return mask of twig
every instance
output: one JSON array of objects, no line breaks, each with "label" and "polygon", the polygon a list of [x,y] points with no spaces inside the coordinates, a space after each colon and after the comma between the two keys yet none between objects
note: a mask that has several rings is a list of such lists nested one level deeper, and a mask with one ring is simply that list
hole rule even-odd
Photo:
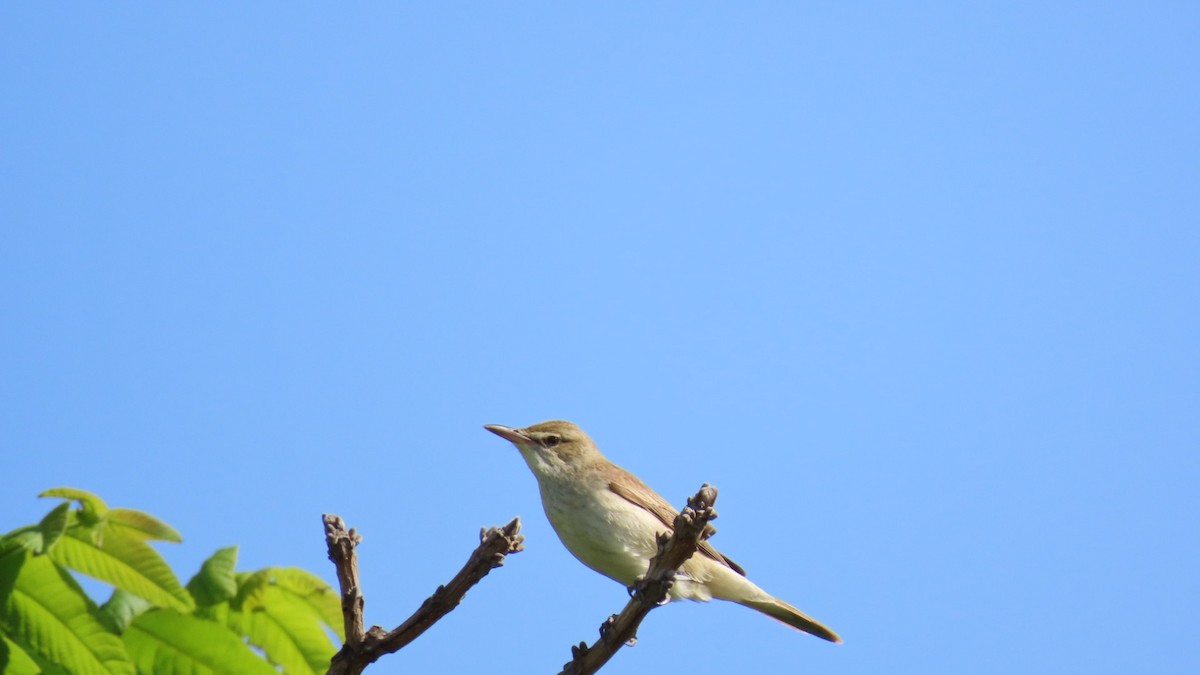
[{"label": "twig", "polygon": [[344,522],[338,515],[322,514],[329,558],[334,562],[341,591],[341,602],[344,624],[345,644],[358,644],[363,640],[365,626],[363,614],[364,603],[359,577],[356,548],[363,538],[353,529],[347,530]]},{"label": "twig", "polygon": [[636,641],[636,630],[652,609],[666,603],[671,585],[678,570],[696,551],[700,543],[716,532],[709,522],[718,516],[713,508],[717,495],[716,487],[704,484],[695,496],[688,499],[687,507],[675,517],[673,534],[659,533],[657,554],[650,562],[647,574],[635,583],[633,596],[620,613],[609,618],[601,627],[601,637],[589,647],[584,641],[572,648],[572,660],[565,665],[559,675],[590,675],[606,664],[621,647]]},{"label": "twig", "polygon": [[480,544],[472,553],[467,562],[448,584],[438,587],[407,620],[390,632],[376,626],[364,632],[363,599],[359,582],[355,548],[362,538],[351,528],[348,532],[340,516],[323,515],[330,560],[334,562],[341,589],[346,641],[342,648],[333,658],[327,675],[359,675],[369,665],[385,654],[394,653],[410,643],[459,604],[467,591],[494,568],[503,565],[506,555],[523,550],[519,518],[515,518],[505,526],[480,529]]}]

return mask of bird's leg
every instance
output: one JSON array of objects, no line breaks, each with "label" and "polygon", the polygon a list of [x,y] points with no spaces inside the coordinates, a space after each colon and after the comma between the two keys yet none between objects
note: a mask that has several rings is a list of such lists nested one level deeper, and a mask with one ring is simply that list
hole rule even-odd
[{"label": "bird's leg", "polygon": [[[617,620],[619,615],[613,613],[600,627],[600,636],[605,643],[611,650],[611,643],[610,633],[614,626]],[[625,643],[626,646],[634,646],[637,641],[636,632],[628,638]]]},{"label": "bird's leg", "polygon": [[627,590],[631,598],[636,597],[645,602],[660,606],[667,604],[670,600],[669,592],[679,573],[673,570],[668,570],[656,578],[638,577]]}]

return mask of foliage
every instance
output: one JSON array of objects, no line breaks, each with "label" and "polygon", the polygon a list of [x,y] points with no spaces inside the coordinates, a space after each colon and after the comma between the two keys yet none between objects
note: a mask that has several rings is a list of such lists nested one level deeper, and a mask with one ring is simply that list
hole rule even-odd
[{"label": "foliage", "polygon": [[[0,536],[0,674],[22,675],[38,673],[84,675],[283,673],[308,674],[325,672],[336,649],[328,631],[341,634],[341,610],[337,593],[316,576],[296,568],[271,567],[252,572],[235,572],[237,547],[218,549],[184,587],[150,541],[181,542],[180,533],[151,515],[131,509],[110,508],[97,495],[71,488],[54,488],[38,496],[65,499],[37,523]],[[111,597],[99,607],[85,592],[71,572],[89,576],[112,587]]]}]

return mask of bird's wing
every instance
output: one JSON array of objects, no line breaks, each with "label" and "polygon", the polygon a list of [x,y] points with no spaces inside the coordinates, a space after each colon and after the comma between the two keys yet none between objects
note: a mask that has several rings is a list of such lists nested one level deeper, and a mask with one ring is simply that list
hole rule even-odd
[{"label": "bird's wing", "polygon": [[[638,479],[634,484],[628,485],[615,482],[608,482],[610,491],[652,514],[664,525],[668,532],[673,532],[673,524],[678,511],[664,499]],[[706,541],[702,541],[697,548],[700,552],[713,560],[726,565],[744,577],[746,572],[736,563],[718,551]]]}]

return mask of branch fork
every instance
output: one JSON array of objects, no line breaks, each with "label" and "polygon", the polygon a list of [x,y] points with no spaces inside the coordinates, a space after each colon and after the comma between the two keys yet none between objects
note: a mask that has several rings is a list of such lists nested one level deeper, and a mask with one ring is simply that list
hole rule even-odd
[{"label": "branch fork", "polygon": [[473,551],[465,565],[447,584],[439,586],[408,619],[389,632],[376,625],[364,631],[364,599],[359,578],[356,547],[363,539],[353,528],[347,529],[343,520],[336,515],[324,514],[323,520],[329,557],[335,566],[340,587],[346,642],[332,660],[327,675],[358,675],[369,665],[384,655],[398,651],[409,644],[459,604],[468,590],[484,578],[492,569],[502,566],[507,555],[522,551],[524,538],[520,533],[520,518],[515,518],[505,526],[480,529],[480,545]]}]

